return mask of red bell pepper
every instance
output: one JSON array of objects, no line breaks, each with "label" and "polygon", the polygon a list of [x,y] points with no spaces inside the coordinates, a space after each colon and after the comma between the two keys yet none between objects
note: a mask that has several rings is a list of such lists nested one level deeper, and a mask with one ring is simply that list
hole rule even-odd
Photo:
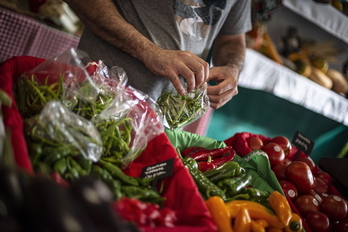
[{"label": "red bell pepper", "polygon": [[185,157],[189,156],[189,155],[202,150],[208,151],[206,150],[209,150],[203,147],[197,146],[192,146],[190,147],[189,147],[185,149],[181,152],[182,157]]},{"label": "red bell pepper", "polygon": [[203,172],[216,168],[217,166],[213,163],[210,161],[212,160],[210,156],[209,156],[207,161],[203,161],[197,162],[198,166],[198,169],[202,172]]},{"label": "red bell pepper", "polygon": [[213,163],[216,167],[221,165],[225,163],[225,162],[232,161],[234,158],[236,154],[236,153],[234,149],[230,149],[227,154],[213,158],[212,157],[211,163]]},{"label": "red bell pepper", "polygon": [[209,156],[213,159],[215,157],[222,156],[228,154],[232,149],[232,147],[231,146],[227,146],[222,148],[218,148],[207,150],[199,150],[195,152],[191,153],[187,156],[185,157],[190,157],[194,159],[196,161],[207,161]]}]

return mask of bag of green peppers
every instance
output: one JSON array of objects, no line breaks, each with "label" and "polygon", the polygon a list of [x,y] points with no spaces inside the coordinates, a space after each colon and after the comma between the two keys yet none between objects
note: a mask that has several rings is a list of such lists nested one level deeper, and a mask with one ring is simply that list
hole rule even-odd
[{"label": "bag of green peppers", "polygon": [[70,111],[59,101],[49,101],[43,109],[40,114],[24,120],[24,131],[28,147],[31,160],[34,167],[38,163],[42,162],[50,165],[60,159],[70,156],[75,157],[82,156],[86,159],[96,162],[101,157],[102,151],[102,141],[98,131],[92,122]]},{"label": "bag of green peppers", "polygon": [[[198,119],[204,115],[207,111],[210,105],[208,97],[206,93],[207,83],[189,93],[184,96],[180,95],[174,88],[163,92],[162,93],[157,101],[158,104],[162,112],[162,115],[165,127],[170,129],[174,129],[181,128],[190,123]],[[186,84],[183,85],[186,86]]]}]

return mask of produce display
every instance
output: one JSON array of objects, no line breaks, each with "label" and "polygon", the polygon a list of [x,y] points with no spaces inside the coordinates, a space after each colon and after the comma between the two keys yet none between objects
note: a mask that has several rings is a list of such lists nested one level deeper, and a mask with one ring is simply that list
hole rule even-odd
[{"label": "produce display", "polygon": [[[333,186],[331,176],[320,170],[306,154],[302,153],[284,136],[267,137],[244,132],[235,134],[223,142],[175,129],[164,129],[157,116],[156,104],[137,92],[99,74],[106,72],[102,65],[88,67],[82,75],[69,65],[63,65],[68,72],[57,71],[56,67],[63,68],[52,61],[42,61],[42,65],[14,79],[12,96],[0,93],[1,100],[7,116],[8,110],[17,107],[22,118],[22,135],[25,139],[32,172],[19,169],[13,165],[25,155],[8,151],[1,154],[0,183],[6,190],[0,192],[0,200],[9,211],[4,219],[11,219],[12,224],[7,224],[1,218],[0,223],[10,228],[14,226],[43,231],[47,230],[72,231],[64,227],[63,219],[67,208],[75,222],[87,231],[95,229],[117,231],[179,231],[183,232],[244,231],[343,231],[347,223],[347,202]],[[15,177],[21,188],[15,189],[6,175]],[[90,196],[87,192],[99,198],[100,205],[92,204]],[[68,79],[69,74],[77,74],[78,78]],[[39,218],[43,218],[47,221],[43,224]],[[4,122],[8,123],[8,117],[4,117]]]},{"label": "produce display", "polygon": [[[302,218],[292,211],[289,204],[280,187],[276,184],[269,186],[266,180],[272,179],[274,174],[270,169],[270,164],[265,152],[261,151],[256,151],[248,153],[247,159],[244,159],[238,155],[238,152],[234,151],[233,146],[227,146],[220,148],[206,148],[199,146],[195,146],[195,143],[191,143],[192,146],[185,148],[180,144],[181,150],[177,150],[182,159],[184,164],[188,169],[196,184],[216,224],[219,231],[270,231],[274,230],[279,231],[302,231]],[[220,151],[219,157],[229,157],[231,154],[230,149],[232,149],[233,158],[214,168],[207,170],[201,170],[198,165],[200,162],[209,163],[216,159],[216,152]],[[253,160],[264,168],[265,171],[253,172],[259,168],[246,160]],[[268,165],[263,166],[263,161]],[[177,140],[177,138],[173,138],[173,142]]]},{"label": "produce display", "polygon": [[[214,231],[215,226],[203,201],[198,197],[198,191],[192,180],[187,178],[189,174],[176,154],[175,150],[163,132],[163,128],[154,112],[155,103],[130,88],[119,87],[117,96],[97,114],[92,110],[93,114],[78,114],[86,111],[82,109],[78,103],[80,98],[84,103],[88,100],[85,94],[96,97],[98,92],[94,92],[93,88],[80,88],[79,81],[75,86],[74,90],[84,90],[80,92],[72,92],[69,96],[80,110],[75,111],[65,105],[66,101],[47,101],[37,115],[25,118],[22,122],[20,117],[14,119],[13,115],[18,113],[15,103],[12,108],[6,107],[4,120],[5,126],[10,128],[13,132],[25,138],[25,145],[32,148],[19,153],[15,149],[13,156],[20,166],[34,177],[39,176],[58,183],[63,189],[70,188],[81,179],[90,178],[103,183],[109,190],[108,196],[112,199],[111,212],[117,212],[122,217],[110,220],[122,220],[132,221],[132,227],[142,231],[160,231],[172,229],[176,231]],[[5,69],[8,76],[8,70],[17,70],[12,75],[0,82],[12,85],[19,79],[23,72],[23,67],[26,74],[28,69],[36,68],[37,80],[43,80],[50,79],[54,73],[70,75],[69,72],[55,72],[60,63],[27,57],[15,57],[0,67],[0,74]],[[142,170],[161,163],[166,161],[172,167],[168,175],[162,179],[147,177],[142,177]],[[122,148],[128,145],[129,154],[123,154],[127,159],[119,159],[112,151],[117,151],[116,145],[122,144]],[[24,124],[27,134],[8,123],[8,119],[20,125]],[[32,154],[34,141],[39,144],[38,153]],[[89,75],[94,73],[99,67],[88,67]],[[67,212],[60,207],[56,207],[57,213],[62,214]],[[91,86],[98,86],[99,91],[103,85],[96,81]],[[138,206],[138,218],[129,216],[136,211]],[[10,90],[6,89],[14,100],[14,89]],[[86,105],[86,109],[95,109],[94,104]],[[27,159],[26,152],[28,150],[29,163],[22,161]],[[193,206],[192,211],[185,208],[189,204]],[[50,86],[50,82],[42,81],[43,85]],[[124,231],[127,227],[123,228],[111,231]],[[10,69],[14,63],[17,69]],[[16,140],[16,144],[21,145],[20,140]],[[27,210],[31,214],[34,207]],[[129,145],[127,135],[131,137]],[[85,77],[85,72],[79,77]],[[16,220],[17,215],[11,215]],[[40,86],[45,89],[51,87]],[[63,62],[64,66],[71,67]],[[82,151],[87,151],[85,156]],[[42,68],[48,68],[48,72]],[[49,216],[48,212],[42,212]],[[96,136],[99,132],[100,138]],[[103,153],[109,151],[108,155]],[[177,193],[181,196],[179,200]]]},{"label": "produce display", "polygon": [[[332,185],[332,177],[327,173],[319,169],[311,158],[303,152],[296,158],[297,148],[291,145],[290,141],[285,136],[278,136],[271,138],[267,138],[261,135],[253,135],[240,133],[239,140],[244,136],[244,140],[250,149],[260,149],[266,152],[272,166],[272,170],[280,184],[283,191],[293,209],[298,215],[302,217],[305,231],[346,231],[337,229],[340,222],[342,221],[340,229],[348,215],[348,206],[347,202]],[[255,146],[256,141],[262,141],[260,146]],[[279,145],[274,145],[274,141],[278,141]],[[236,142],[236,139],[228,141]],[[271,144],[272,149],[267,148]],[[284,148],[287,151],[285,156]],[[260,138],[255,140],[255,137]]]}]

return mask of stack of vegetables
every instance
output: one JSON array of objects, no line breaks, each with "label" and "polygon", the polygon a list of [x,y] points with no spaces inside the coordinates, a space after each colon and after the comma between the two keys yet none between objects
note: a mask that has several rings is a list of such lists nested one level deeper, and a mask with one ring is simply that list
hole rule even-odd
[{"label": "stack of vegetables", "polygon": [[[216,140],[193,134],[181,131],[166,130],[166,133],[176,149],[184,164],[190,172],[208,209],[215,222],[218,231],[302,231],[302,219],[295,213],[291,209],[286,197],[282,194],[282,190],[274,174],[271,170],[269,161],[265,152],[261,151],[250,152],[247,156],[241,157],[236,151],[233,146],[226,146],[225,142]],[[224,162],[216,163],[216,162],[224,159]]]},{"label": "stack of vegetables", "polygon": [[[302,220],[297,214],[293,213],[284,195],[277,191],[267,191],[252,187],[252,175],[246,172],[244,168],[237,162],[232,160],[237,157],[235,152],[230,145],[222,148],[206,149],[202,147],[190,147],[182,151],[182,155],[178,150],[184,164],[189,170],[209,210],[217,225],[218,231],[270,231],[274,230],[297,231],[302,231]],[[216,166],[210,167],[207,171],[205,163],[211,163],[215,165],[214,160],[219,160],[226,159],[226,161]],[[205,166],[198,165],[203,163]]]},{"label": "stack of vegetables", "polygon": [[348,210],[348,206],[347,202],[336,188],[332,185],[332,177],[327,173],[321,170],[308,155],[301,151],[290,143],[289,139],[284,136],[278,136],[271,138],[261,135],[244,132],[238,133],[225,141],[225,143],[235,147],[237,153],[245,157],[251,151],[261,150],[265,151],[270,161],[271,167],[293,211],[297,213],[302,218],[304,227],[306,231],[347,231]]}]

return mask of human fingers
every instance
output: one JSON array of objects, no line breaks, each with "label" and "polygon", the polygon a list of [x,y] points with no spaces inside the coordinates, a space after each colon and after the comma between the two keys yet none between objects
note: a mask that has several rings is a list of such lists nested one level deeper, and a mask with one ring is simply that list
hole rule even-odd
[{"label": "human fingers", "polygon": [[224,105],[233,98],[233,96],[237,95],[238,93],[238,89],[236,88],[226,90],[228,91],[223,91],[220,89],[218,89],[218,86],[208,86],[207,91],[207,95],[209,99],[210,103],[210,106],[215,109],[217,109],[223,106]]},{"label": "human fingers", "polygon": [[182,84],[178,75],[174,72],[168,72],[167,77],[170,80],[174,87],[180,95],[184,96],[186,95],[186,91]]},{"label": "human fingers", "polygon": [[185,52],[181,51],[176,54],[180,57],[180,61],[178,61],[182,64],[180,67],[179,74],[183,76],[185,79],[187,84],[188,92],[191,92],[194,88],[198,88],[199,87],[208,79],[209,75],[209,64],[202,59],[193,54],[189,52]]}]

